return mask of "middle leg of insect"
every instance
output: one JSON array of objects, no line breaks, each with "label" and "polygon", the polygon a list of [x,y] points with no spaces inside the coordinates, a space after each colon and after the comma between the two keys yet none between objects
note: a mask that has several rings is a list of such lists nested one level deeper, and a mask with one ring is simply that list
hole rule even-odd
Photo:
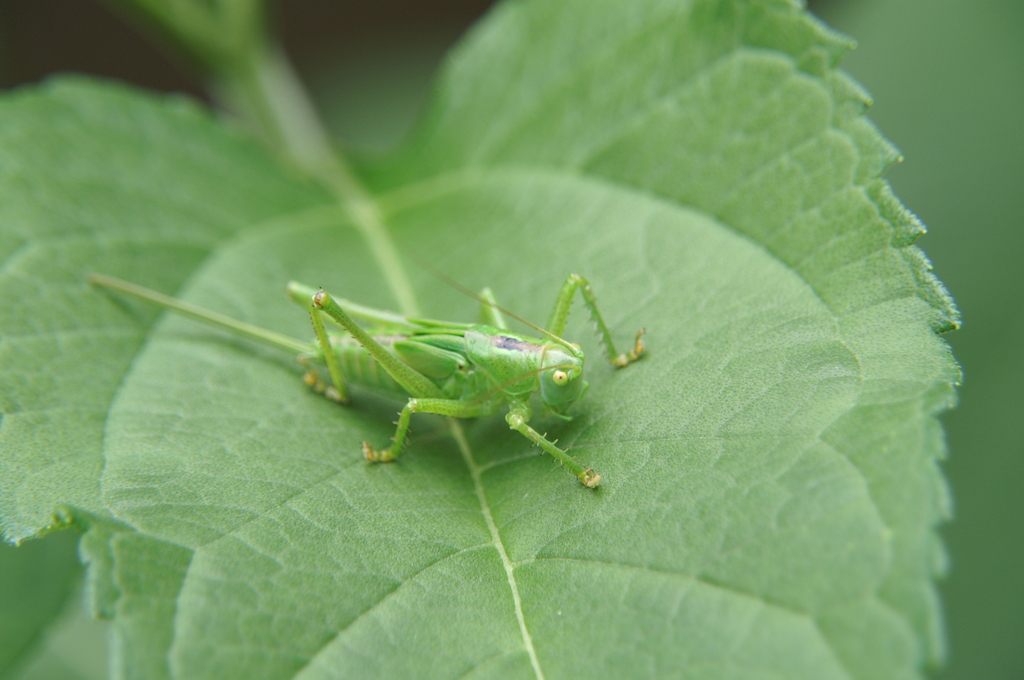
[{"label": "middle leg of insect", "polygon": [[[483,324],[465,324],[406,318],[332,298],[328,293],[292,282],[287,289],[292,298],[306,305],[312,319],[319,352],[315,358],[326,363],[332,384],[323,391],[340,402],[347,400],[346,382],[410,397],[401,412],[391,446],[378,450],[365,441],[362,448],[368,460],[385,462],[396,459],[407,445],[411,415],[418,412],[466,418],[492,414],[508,405],[507,424],[554,457],[588,487],[597,487],[602,476],[577,462],[572,456],[529,426],[531,393],[538,392],[547,412],[569,420],[565,411],[585,394],[588,385],[583,378],[584,355],[579,346],[561,339],[575,293],[579,290],[611,363],[620,368],[639,358],[645,350],[640,330],[629,352],[617,352],[609,330],[597,308],[595,297],[587,280],[573,273],[568,277],[559,294],[546,329],[536,328],[543,337],[528,337],[507,330],[504,317],[488,288],[481,295]],[[347,332],[347,336],[331,336],[319,316],[323,314]],[[383,380],[377,367],[385,372],[389,380]]]}]

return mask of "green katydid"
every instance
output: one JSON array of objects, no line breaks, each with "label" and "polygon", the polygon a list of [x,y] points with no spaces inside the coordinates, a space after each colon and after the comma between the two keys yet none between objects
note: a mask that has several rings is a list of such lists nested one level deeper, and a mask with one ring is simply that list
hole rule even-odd
[{"label": "green katydid", "polygon": [[[88,278],[92,284],[125,293],[298,354],[299,361],[308,368],[304,382],[334,401],[348,403],[347,382],[408,400],[400,414],[391,446],[378,450],[363,441],[363,453],[369,461],[387,462],[399,457],[407,444],[411,414],[421,412],[464,418],[491,415],[507,404],[506,423],[565,465],[585,486],[593,488],[600,484],[601,475],[584,466],[530,426],[530,395],[537,390],[547,411],[567,421],[566,409],[583,397],[589,385],[583,380],[584,354],[579,346],[561,338],[575,294],[579,290],[611,363],[618,368],[628,365],[644,353],[643,330],[638,331],[633,347],[626,353],[617,353],[610,332],[597,309],[595,297],[587,280],[575,274],[569,275],[559,294],[545,330],[529,324],[545,337],[530,337],[508,331],[502,312],[489,288],[476,297],[482,304],[483,324],[467,324],[410,318],[333,298],[325,292],[292,281],[287,287],[288,296],[306,308],[314,326],[315,342],[306,343],[207,310],[122,280],[93,273]],[[323,315],[346,331],[342,334],[327,333]],[[330,380],[328,386],[314,366],[326,365]]]}]

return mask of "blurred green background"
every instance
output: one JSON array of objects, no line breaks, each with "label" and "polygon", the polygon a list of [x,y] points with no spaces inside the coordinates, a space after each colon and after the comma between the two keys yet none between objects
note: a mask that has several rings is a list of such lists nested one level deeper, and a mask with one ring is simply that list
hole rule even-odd
[{"label": "blurred green background", "polygon": [[[898,195],[931,229],[919,242],[962,309],[964,329],[946,335],[965,371],[960,406],[944,417],[951,454],[944,467],[953,490],[957,517],[942,529],[950,558],[950,573],[941,586],[947,617],[950,662],[934,676],[946,680],[1024,678],[1024,430],[1021,426],[1024,378],[1024,277],[1021,263],[1024,251],[1024,2],[1011,0],[817,0],[810,8],[830,25],[858,39],[859,47],[843,65],[876,98],[871,117],[907,158],[887,174]],[[482,0],[447,0],[427,4],[411,0],[289,0],[279,5],[278,21],[286,45],[335,134],[353,147],[383,148],[397,140],[418,115],[443,52],[491,4]],[[187,66],[160,52],[113,14],[90,0],[0,0],[0,87],[35,81],[55,70],[76,70],[121,78],[151,88],[203,93]],[[16,675],[21,678],[103,678],[103,624],[86,620],[75,593],[63,618]]]}]

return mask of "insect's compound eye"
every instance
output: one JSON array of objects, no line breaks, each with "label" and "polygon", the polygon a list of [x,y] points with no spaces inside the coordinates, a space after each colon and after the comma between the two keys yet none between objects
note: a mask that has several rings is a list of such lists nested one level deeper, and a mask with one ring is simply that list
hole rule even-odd
[{"label": "insect's compound eye", "polygon": [[564,371],[559,369],[554,371],[552,375],[552,379],[555,384],[559,386],[563,386],[567,384],[569,380],[568,374]]}]

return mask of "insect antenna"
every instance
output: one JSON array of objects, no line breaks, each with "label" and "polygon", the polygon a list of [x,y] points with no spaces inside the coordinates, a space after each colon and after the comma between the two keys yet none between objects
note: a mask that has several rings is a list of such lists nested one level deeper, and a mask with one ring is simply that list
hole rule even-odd
[{"label": "insect antenna", "polygon": [[308,352],[312,349],[311,345],[267,329],[243,322],[207,309],[194,305],[115,277],[97,273],[89,273],[85,279],[91,284],[132,296],[174,311],[282,349],[286,351],[302,354]]},{"label": "insect antenna", "polygon": [[[406,251],[406,255],[433,276],[462,293],[484,304],[497,310],[561,344],[575,354],[578,348],[564,339],[529,321],[492,301],[488,300],[460,283],[413,253]],[[524,378],[530,374],[524,374]],[[513,382],[521,378],[516,378]]]}]

